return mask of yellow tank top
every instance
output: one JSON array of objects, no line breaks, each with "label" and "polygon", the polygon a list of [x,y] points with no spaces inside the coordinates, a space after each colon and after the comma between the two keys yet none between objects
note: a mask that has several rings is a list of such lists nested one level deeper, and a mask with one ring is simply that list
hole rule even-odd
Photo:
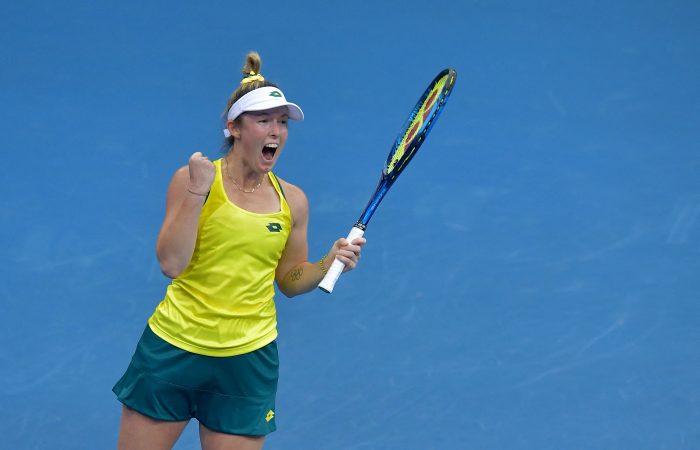
[{"label": "yellow tank top", "polygon": [[258,214],[242,209],[229,200],[224,189],[220,159],[215,161],[216,175],[209,195],[201,211],[195,248],[189,265],[168,287],[165,297],[149,320],[149,324],[154,333],[174,346],[194,353],[211,356],[231,356],[254,351],[273,341],[277,336],[277,326],[274,298],[274,279],[276,267],[284,249],[292,226],[291,212],[276,178],[272,173],[268,175],[280,199],[280,210],[272,214]]}]

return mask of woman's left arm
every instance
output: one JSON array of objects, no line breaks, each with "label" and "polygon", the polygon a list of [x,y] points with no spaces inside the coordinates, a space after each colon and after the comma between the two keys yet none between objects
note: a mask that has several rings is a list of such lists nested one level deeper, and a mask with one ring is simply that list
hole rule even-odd
[{"label": "woman's left arm", "polygon": [[359,260],[361,249],[366,242],[365,238],[358,238],[349,243],[343,238],[336,240],[327,255],[319,261],[314,263],[308,261],[308,240],[307,233],[309,213],[308,201],[302,190],[288,183],[284,183],[284,190],[287,196],[286,198],[292,213],[292,228],[286,245],[276,270],[276,282],[281,292],[288,297],[293,297],[310,291],[317,287],[335,258],[343,262],[346,266],[345,271],[351,270],[355,268]]}]

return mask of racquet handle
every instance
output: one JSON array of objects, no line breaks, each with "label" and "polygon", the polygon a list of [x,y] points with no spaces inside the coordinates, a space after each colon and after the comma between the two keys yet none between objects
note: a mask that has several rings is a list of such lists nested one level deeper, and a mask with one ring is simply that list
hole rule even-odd
[{"label": "racquet handle", "polygon": [[[337,259],[335,259],[318,287],[326,293],[331,293],[337,281],[344,269],[345,265]],[[356,226],[354,226],[351,230],[346,239],[350,244],[355,239],[364,235],[364,230]]]}]

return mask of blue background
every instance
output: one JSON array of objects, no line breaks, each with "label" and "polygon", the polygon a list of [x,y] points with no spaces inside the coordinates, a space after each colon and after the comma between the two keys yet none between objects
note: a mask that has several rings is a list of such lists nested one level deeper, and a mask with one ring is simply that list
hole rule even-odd
[{"label": "blue background", "polygon": [[[332,296],[317,292],[291,300],[278,296],[281,362],[277,417],[279,429],[267,439],[268,449],[700,449],[700,4],[696,1],[465,1],[441,4],[395,0],[383,2],[134,2],[5,2],[0,13],[1,261],[0,441],[11,449],[94,449],[115,447],[120,408],[110,389],[126,367],[140,333],[167,285],[153,254],[170,176],[196,150],[218,158],[221,142],[220,114],[238,82],[245,52],[255,48],[263,57],[263,73],[303,107],[308,120],[291,125],[290,139],[275,172],[304,189],[311,203],[310,250],[316,260],[354,223],[372,191],[390,144],[425,85],[445,66],[460,72],[453,95],[428,140],[374,216],[360,268],[342,279]],[[192,422],[175,449],[199,448],[196,424]]]}]

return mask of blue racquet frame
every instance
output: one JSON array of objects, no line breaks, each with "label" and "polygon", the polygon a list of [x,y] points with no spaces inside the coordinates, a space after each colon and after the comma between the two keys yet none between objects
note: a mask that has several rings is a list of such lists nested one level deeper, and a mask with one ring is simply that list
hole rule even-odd
[{"label": "blue racquet frame", "polygon": [[[457,75],[454,69],[449,68],[440,72],[433,80],[419,99],[394,142],[381,173],[380,179],[366,207],[347,238],[350,243],[354,239],[363,235],[371,218],[384,197],[398,177],[404,170],[424,141],[443,109],[452,91]],[[344,267],[342,262],[335,260],[324,278],[319,285],[320,289],[328,293],[332,292],[334,286]]]}]

